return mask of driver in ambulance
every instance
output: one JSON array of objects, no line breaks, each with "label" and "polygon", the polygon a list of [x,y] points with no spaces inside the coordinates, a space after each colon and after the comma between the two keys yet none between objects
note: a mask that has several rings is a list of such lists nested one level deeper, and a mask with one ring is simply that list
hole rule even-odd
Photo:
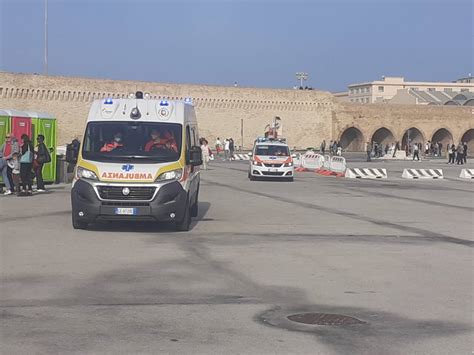
[{"label": "driver in ambulance", "polygon": [[146,144],[144,148],[145,152],[149,152],[156,149],[166,149],[171,150],[178,153],[178,148],[175,140],[173,136],[169,131],[165,131],[161,137],[159,130],[153,129],[150,134],[151,138]]}]

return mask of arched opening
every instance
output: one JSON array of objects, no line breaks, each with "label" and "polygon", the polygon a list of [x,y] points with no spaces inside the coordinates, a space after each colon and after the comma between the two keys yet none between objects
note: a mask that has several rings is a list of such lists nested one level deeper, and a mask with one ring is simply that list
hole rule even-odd
[{"label": "arched opening", "polygon": [[354,127],[350,127],[343,132],[340,137],[340,143],[343,150],[348,151],[363,151],[365,142],[364,143],[364,138],[362,132],[358,129]]},{"label": "arched opening", "polygon": [[436,131],[433,135],[431,142],[435,143],[439,143],[438,142],[442,144],[442,148],[446,147],[448,144],[453,143],[453,137],[451,133],[446,129],[445,128],[441,128]]},{"label": "arched opening", "polygon": [[468,147],[468,156],[473,156],[474,154],[474,129],[468,129],[470,130],[466,131],[462,137],[461,141],[467,143]]},{"label": "arched opening", "polygon": [[385,146],[387,144],[395,143],[396,139],[392,132],[388,129],[384,127],[377,129],[372,136],[371,141],[371,142],[375,142],[379,144],[381,144]]},{"label": "arched opening", "polygon": [[411,144],[416,143],[422,143],[422,145],[425,141],[423,133],[418,129],[414,127],[410,127],[412,128],[407,129],[404,134],[402,140],[402,144],[401,148],[406,151],[407,144],[413,145]]}]

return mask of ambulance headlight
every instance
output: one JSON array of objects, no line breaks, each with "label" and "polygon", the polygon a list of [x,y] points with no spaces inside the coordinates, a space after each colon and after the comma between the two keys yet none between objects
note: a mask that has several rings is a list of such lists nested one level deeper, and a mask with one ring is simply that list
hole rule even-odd
[{"label": "ambulance headlight", "polygon": [[288,162],[284,164],[284,167],[292,167],[293,166],[293,162]]},{"label": "ambulance headlight", "polygon": [[252,161],[253,165],[258,166],[262,166],[262,163],[260,161],[254,160]]},{"label": "ambulance headlight", "polygon": [[76,170],[76,177],[77,179],[81,179],[98,180],[98,178],[96,174],[92,171],[82,167],[78,166]]},{"label": "ambulance headlight", "polygon": [[182,178],[183,174],[183,170],[181,169],[175,169],[177,170],[173,170],[165,172],[159,175],[156,181],[158,182],[162,181],[166,181],[179,180]]}]

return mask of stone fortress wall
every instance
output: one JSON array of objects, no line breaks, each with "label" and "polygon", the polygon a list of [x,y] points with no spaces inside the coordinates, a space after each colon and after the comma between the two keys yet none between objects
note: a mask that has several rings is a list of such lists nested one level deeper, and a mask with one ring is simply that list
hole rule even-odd
[{"label": "stone fortress wall", "polygon": [[173,84],[47,76],[28,74],[17,74],[0,72],[0,109],[12,109],[50,113],[58,119],[58,144],[65,144],[75,137],[81,137],[91,102],[96,99],[111,97],[127,97],[129,93],[139,90],[150,93],[152,98],[180,100],[190,96],[193,100],[200,125],[200,134],[212,143],[217,136],[222,138],[233,137],[237,144],[241,146],[241,121],[243,125],[243,147],[251,147],[255,137],[263,134],[264,129],[274,116],[282,117],[283,134],[288,140],[290,146],[300,148],[319,145],[322,140],[341,140],[344,148],[351,150],[362,150],[367,139],[388,143],[406,140],[406,131],[410,128],[410,139],[424,141],[434,139],[445,142],[452,140],[457,143],[462,137],[473,142],[474,115],[470,107],[436,106],[407,106],[376,104],[367,105],[338,102],[330,93],[316,90],[312,91],[213,86],[203,85]]}]

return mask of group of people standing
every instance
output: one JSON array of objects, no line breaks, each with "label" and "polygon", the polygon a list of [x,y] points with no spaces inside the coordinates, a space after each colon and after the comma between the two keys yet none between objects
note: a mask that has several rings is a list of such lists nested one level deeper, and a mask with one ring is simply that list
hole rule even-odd
[{"label": "group of people standing", "polygon": [[233,138],[226,138],[222,144],[221,140],[218,136],[215,143],[216,154],[219,158],[220,152],[224,152],[224,160],[235,160],[234,154],[235,148],[235,144]]},{"label": "group of people standing", "polygon": [[326,148],[328,148],[327,150],[329,154],[341,156],[342,154],[342,146],[340,142],[331,140],[328,146],[326,146],[326,142],[327,141],[323,140],[320,146],[320,151],[323,156],[326,152]]},{"label": "group of people standing", "polygon": [[456,164],[462,164],[467,163],[467,159],[468,147],[467,143],[465,141],[464,143],[460,142],[457,147],[454,143],[450,145],[448,144],[447,148],[448,160],[448,164],[454,164],[456,159]]},{"label": "group of people standing", "polygon": [[13,134],[8,133],[4,144],[0,148],[0,170],[4,184],[6,188],[4,195],[10,195],[15,193],[19,196],[31,196],[33,191],[32,187],[34,175],[36,178],[38,192],[44,192],[45,188],[42,175],[42,171],[44,164],[51,162],[51,156],[44,142],[44,136],[40,134],[37,138],[38,143],[35,149],[29,136],[26,134],[21,135],[21,143],[17,139]]}]

